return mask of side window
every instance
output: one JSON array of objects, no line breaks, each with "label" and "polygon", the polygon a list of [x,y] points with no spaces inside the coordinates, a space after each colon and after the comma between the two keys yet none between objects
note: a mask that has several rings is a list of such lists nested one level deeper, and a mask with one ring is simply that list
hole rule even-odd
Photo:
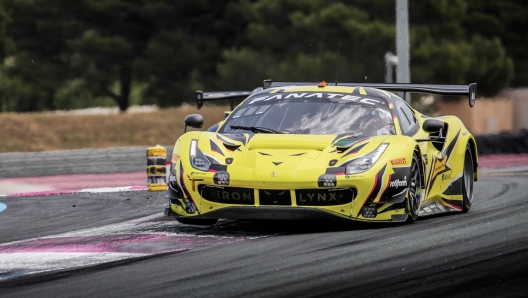
[{"label": "side window", "polygon": [[401,128],[403,134],[408,135],[409,135],[415,132],[418,126],[418,124],[414,115],[414,114],[410,108],[403,101],[399,99],[394,99],[397,110],[399,120]]}]

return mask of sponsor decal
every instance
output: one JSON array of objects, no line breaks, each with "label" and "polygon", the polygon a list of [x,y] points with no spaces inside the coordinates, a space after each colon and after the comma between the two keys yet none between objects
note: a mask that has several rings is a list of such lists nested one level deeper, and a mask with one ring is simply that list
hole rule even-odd
[{"label": "sponsor decal", "polygon": [[365,176],[363,175],[346,175],[345,177],[346,179],[355,178],[365,178]]},{"label": "sponsor decal", "polygon": [[336,195],[337,193],[336,192],[318,193],[308,193],[304,192],[306,193],[300,193],[298,197],[299,201],[302,202],[324,202],[329,201],[327,202],[333,201],[337,201]]},{"label": "sponsor decal", "polygon": [[227,204],[237,204],[250,205],[254,204],[254,190],[252,189],[241,188],[223,187],[205,187],[202,185],[198,186],[198,190],[203,198],[210,201]]},{"label": "sponsor decal", "polygon": [[276,177],[276,172],[274,171],[271,172],[271,177]]},{"label": "sponsor decal", "polygon": [[180,158],[181,157],[177,154],[173,154],[172,159],[174,163],[178,162],[178,161]]},{"label": "sponsor decal", "polygon": [[381,101],[370,98],[342,93],[309,93],[306,92],[302,93],[294,93],[274,94],[266,95],[257,97],[252,99],[248,104],[252,104],[261,101],[280,100],[294,98],[292,99],[307,98],[312,98],[329,99],[333,100],[337,99],[355,102],[360,102],[365,104],[374,105],[381,102]]},{"label": "sponsor decal", "polygon": [[232,192],[224,190],[220,191],[218,189],[216,194],[218,198],[222,201],[234,201],[253,202],[253,194],[250,192],[242,192],[232,191]]},{"label": "sponsor decal", "polygon": [[354,191],[351,189],[336,189],[320,190],[307,189],[303,190],[295,190],[296,201],[298,206],[325,206],[346,204],[352,202],[354,195]]},{"label": "sponsor decal", "polygon": [[407,187],[407,184],[406,175],[403,180],[397,179],[390,182],[390,187],[398,188],[401,187]]},{"label": "sponsor decal", "polygon": [[451,173],[443,173],[441,176],[442,181],[449,180],[451,179]]},{"label": "sponsor decal", "polygon": [[423,210],[428,213],[432,211],[429,207],[424,207]]},{"label": "sponsor decal", "polygon": [[204,176],[207,174],[203,172],[192,172],[190,173],[191,177],[193,175],[200,175]]},{"label": "sponsor decal", "polygon": [[400,165],[405,164],[407,163],[406,158],[401,158],[393,160],[390,161],[392,165]]}]

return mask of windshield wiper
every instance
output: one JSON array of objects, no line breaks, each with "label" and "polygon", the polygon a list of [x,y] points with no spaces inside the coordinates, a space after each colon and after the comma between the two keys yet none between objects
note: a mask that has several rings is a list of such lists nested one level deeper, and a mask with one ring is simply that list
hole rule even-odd
[{"label": "windshield wiper", "polygon": [[263,127],[248,126],[244,126],[232,125],[229,127],[232,129],[237,129],[248,130],[254,133],[259,133],[257,132],[264,133],[269,133],[284,134],[285,132],[278,131],[271,129]]}]

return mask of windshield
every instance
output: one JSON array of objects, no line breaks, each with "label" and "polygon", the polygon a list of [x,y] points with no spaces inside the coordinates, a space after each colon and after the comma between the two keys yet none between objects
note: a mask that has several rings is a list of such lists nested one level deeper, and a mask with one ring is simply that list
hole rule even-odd
[{"label": "windshield", "polygon": [[395,134],[393,119],[386,105],[345,102],[311,99],[292,99],[280,101],[259,101],[255,103],[242,105],[234,110],[221,128],[220,133],[250,133],[249,127],[263,128],[285,133],[302,134],[351,134],[357,136],[369,136]]}]

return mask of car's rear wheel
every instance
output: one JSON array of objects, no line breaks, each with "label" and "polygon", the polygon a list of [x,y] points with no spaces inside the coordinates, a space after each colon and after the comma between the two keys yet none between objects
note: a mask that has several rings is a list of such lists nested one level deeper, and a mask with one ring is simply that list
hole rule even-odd
[{"label": "car's rear wheel", "polygon": [[406,201],[407,217],[406,223],[414,223],[419,215],[420,207],[422,196],[421,170],[420,162],[416,153],[414,153],[411,165],[409,182]]},{"label": "car's rear wheel", "polygon": [[463,178],[462,185],[463,205],[462,212],[468,212],[470,209],[472,204],[474,192],[474,175],[473,158],[471,148],[467,146],[464,159]]},{"label": "car's rear wheel", "polygon": [[211,219],[193,218],[176,218],[177,221],[183,224],[195,225],[204,226],[209,226],[213,225],[218,222],[218,219]]}]

